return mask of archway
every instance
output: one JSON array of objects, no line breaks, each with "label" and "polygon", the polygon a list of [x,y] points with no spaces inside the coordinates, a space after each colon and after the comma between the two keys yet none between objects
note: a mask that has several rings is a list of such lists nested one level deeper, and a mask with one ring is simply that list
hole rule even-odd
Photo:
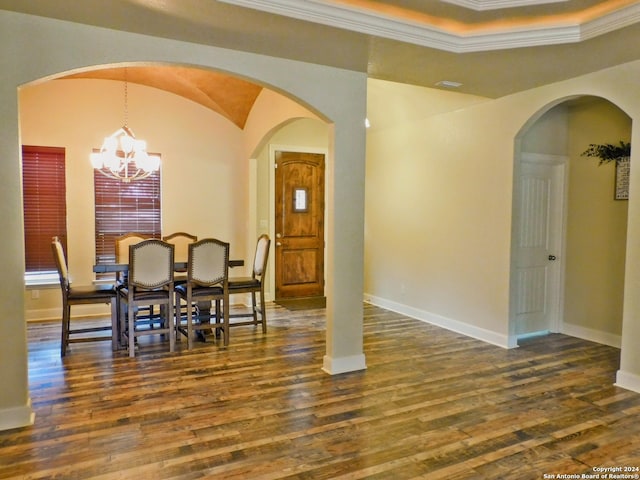
[{"label": "archway", "polygon": [[[246,78],[257,79],[313,108],[332,121],[334,140],[331,146],[333,166],[328,207],[331,214],[328,229],[329,270],[327,287],[333,299],[327,306],[327,344],[322,369],[333,374],[366,368],[363,351],[362,328],[363,254],[365,135],[363,120],[366,114],[366,74],[312,65],[294,61],[152,37],[142,37],[131,33],[60,22],[38,17],[3,16],[1,24],[8,36],[25,39],[18,55],[13,44],[2,45],[3,70],[6,74],[0,88],[0,107],[6,121],[0,135],[0,150],[6,183],[0,202],[7,214],[5,248],[0,255],[4,268],[1,291],[7,321],[5,327],[15,335],[10,347],[0,352],[0,359],[4,366],[0,379],[10,393],[0,400],[0,428],[11,428],[33,422],[28,393],[26,361],[26,336],[24,320],[24,278],[22,223],[20,219],[21,203],[19,155],[20,140],[17,109],[17,94],[19,87],[41,79],[52,78],[64,72],[123,62],[155,62],[191,65],[233,72]],[[336,208],[336,203],[347,203],[351,208]]]},{"label": "archway", "polygon": [[[627,215],[627,202],[614,199],[615,164],[598,166],[598,159],[588,158],[582,155],[591,143],[616,143],[621,140],[629,141],[631,134],[631,120],[626,113],[607,100],[592,95],[563,99],[542,109],[521,131],[516,144],[514,187],[510,320],[510,345],[515,346],[520,337],[558,332],[621,348]],[[561,170],[556,198],[547,197],[551,222],[543,240],[547,249],[538,249],[539,260],[533,273],[523,273],[525,264],[522,252],[531,247],[532,237],[526,238],[527,215],[540,226],[543,214],[527,212],[527,181],[552,188],[553,181],[542,184],[543,171]],[[531,174],[532,163],[538,170]]]},{"label": "archway", "polygon": [[[298,117],[275,126],[265,137],[263,141],[253,154],[250,163],[250,177],[256,185],[249,190],[256,193],[250,199],[250,211],[249,228],[257,234],[268,233],[274,239],[276,233],[274,229],[275,207],[274,198],[275,166],[274,157],[275,151],[293,151],[323,154],[326,158],[329,152],[330,130],[326,123],[313,117]],[[274,255],[269,258],[267,290],[267,298],[275,299],[275,276]],[[325,225],[327,220],[325,211]],[[325,198],[327,193],[325,188]]]}]

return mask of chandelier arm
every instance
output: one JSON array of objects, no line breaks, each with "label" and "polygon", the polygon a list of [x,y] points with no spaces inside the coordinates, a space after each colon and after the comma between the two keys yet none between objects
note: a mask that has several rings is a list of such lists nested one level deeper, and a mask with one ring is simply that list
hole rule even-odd
[{"label": "chandelier arm", "polygon": [[107,168],[96,168],[95,170],[107,177],[113,179],[122,181],[124,183],[130,183],[131,181],[144,179],[150,176],[154,172],[150,171],[145,171],[141,169],[137,169],[135,174],[131,175],[123,176],[117,175]]}]

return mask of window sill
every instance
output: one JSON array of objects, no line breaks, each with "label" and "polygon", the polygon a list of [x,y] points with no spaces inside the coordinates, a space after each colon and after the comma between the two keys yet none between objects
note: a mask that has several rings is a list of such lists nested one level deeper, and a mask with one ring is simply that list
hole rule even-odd
[{"label": "window sill", "polygon": [[42,288],[51,288],[59,286],[59,277],[57,273],[43,273],[39,274],[29,274],[25,275],[25,286],[27,289]]}]

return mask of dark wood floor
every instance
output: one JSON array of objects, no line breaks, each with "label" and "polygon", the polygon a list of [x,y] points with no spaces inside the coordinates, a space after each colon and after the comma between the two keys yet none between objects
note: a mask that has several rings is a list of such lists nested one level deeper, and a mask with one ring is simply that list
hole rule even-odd
[{"label": "dark wood floor", "polygon": [[540,479],[561,474],[594,474],[593,467],[640,467],[640,395],[612,386],[619,361],[619,350],[561,335],[552,335],[523,342],[519,349],[505,350],[371,306],[365,306],[364,341],[368,370],[331,377],[320,370],[325,349],[324,310],[291,311],[272,305],[267,336],[252,327],[235,327],[228,349],[210,341],[187,353],[184,340],[175,354],[168,354],[164,345],[142,345],[137,358],[129,359],[125,352],[112,354],[109,343],[74,344],[65,360],[59,358],[58,324],[29,325],[30,387],[37,421],[33,427],[0,432],[0,478],[31,479],[336,479]]}]

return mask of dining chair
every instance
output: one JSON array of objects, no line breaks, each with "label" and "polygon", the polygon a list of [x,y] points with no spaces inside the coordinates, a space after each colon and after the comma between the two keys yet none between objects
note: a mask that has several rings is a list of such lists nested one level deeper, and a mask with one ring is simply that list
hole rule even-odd
[{"label": "dining chair", "polygon": [[[151,235],[134,232],[130,232],[115,238],[115,260],[117,264],[126,264],[129,260],[129,247],[145,240],[152,238]],[[121,272],[120,276],[116,277],[117,283],[122,284],[126,283],[126,278],[127,274]]]},{"label": "dining chair", "polygon": [[[163,240],[175,246],[175,262],[188,262],[188,255],[189,245],[197,241],[198,236],[183,232],[176,232],[169,235],[163,236]],[[184,271],[186,272],[186,268]]]},{"label": "dining chair", "polygon": [[[196,235],[183,232],[176,232],[169,235],[163,236],[163,240],[175,246],[175,262],[182,262],[186,263],[188,260],[188,255],[189,245],[197,241],[198,239]],[[186,267],[184,268],[175,268],[176,275],[174,275],[174,285],[186,283],[187,279],[186,273],[187,269]],[[183,308],[180,301],[176,300],[175,304],[177,320],[186,314],[186,307]]]},{"label": "dining chair", "polygon": [[[135,232],[129,232],[115,238],[115,259],[117,264],[128,264],[129,260],[129,247],[142,241],[153,238],[152,235]],[[116,273],[116,288],[118,289],[127,284],[128,277],[128,271]],[[159,320],[158,316],[155,314],[153,305],[142,306],[141,311],[146,313],[146,315],[149,321],[153,319]],[[120,309],[118,306],[117,312],[120,316]]]},{"label": "dining chair", "polygon": [[[135,345],[138,338],[143,335],[160,334],[169,336],[169,349],[173,353],[175,346],[174,311],[173,307],[174,293],[174,246],[158,239],[148,239],[130,246],[129,251],[129,274],[127,284],[122,286],[118,289],[122,343],[128,346],[130,358],[135,356]],[[158,305],[163,306],[160,310],[163,317],[159,328],[151,328],[151,320],[144,317],[139,319],[138,306]]]},{"label": "dining chair", "polygon": [[[235,313],[231,315],[231,319],[242,317],[252,317],[252,321],[230,321],[229,326],[231,327],[245,325],[256,325],[261,324],[263,333],[267,332],[265,301],[265,277],[271,240],[268,235],[263,234],[258,237],[253,263],[252,274],[250,277],[229,277],[229,295],[251,293],[251,313]],[[260,296],[260,302],[258,306],[256,299],[258,293]],[[258,319],[258,313],[260,313],[260,319]]]},{"label": "dining chair", "polygon": [[[78,286],[72,285],[69,276],[68,266],[62,243],[58,237],[52,237],[51,246],[59,277],[62,295],[62,320],[61,357],[65,356],[70,343],[107,340],[111,339],[113,351],[118,348],[118,334],[116,308],[116,292],[114,285],[100,284],[88,286]],[[71,306],[80,304],[111,304],[111,318],[110,325],[99,326],[88,328],[71,328]],[[111,337],[103,336],[86,336],[101,331],[111,331]]]},{"label": "dining chair", "polygon": [[[207,330],[211,331],[222,332],[225,346],[229,345],[229,310],[228,279],[229,257],[229,243],[211,238],[205,238],[189,245],[187,273],[187,282],[175,287],[176,302],[185,301],[187,306],[186,319],[186,328],[181,319],[177,321],[177,331],[187,337],[189,351],[193,348],[193,341],[196,330],[203,332]],[[207,302],[209,308],[198,307]],[[210,308],[212,303],[215,303],[215,309]]]}]

